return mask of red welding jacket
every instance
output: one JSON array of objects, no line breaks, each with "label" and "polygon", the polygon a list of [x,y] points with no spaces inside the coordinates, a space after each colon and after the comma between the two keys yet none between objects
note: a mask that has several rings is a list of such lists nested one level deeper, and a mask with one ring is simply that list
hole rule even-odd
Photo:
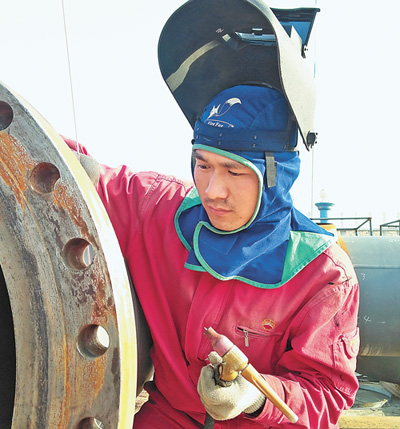
[{"label": "red welding jacket", "polygon": [[204,335],[204,327],[212,327],[218,332],[225,335],[243,350],[255,368],[263,374],[272,387],[299,417],[299,421],[293,425],[268,400],[258,418],[249,418],[243,414],[232,420],[216,423],[215,428],[302,428],[321,429],[336,428],[341,411],[352,406],[358,386],[354,372],[358,347],[357,313],[358,309],[358,286],[356,276],[348,256],[335,244],[326,249],[296,275],[280,287],[272,289],[257,288],[237,280],[220,281],[206,272],[193,271],[184,267],[188,252],[179,239],[174,226],[175,213],[190,188],[179,181],[152,173],[133,174],[125,167],[114,169],[102,167],[98,191],[113,224],[124,256],[128,262],[131,275],[154,341],[152,356],[155,369],[155,382],[149,385],[150,399],[135,417],[134,428],[201,428],[206,415],[196,388],[198,377],[212,348],[210,342]]}]

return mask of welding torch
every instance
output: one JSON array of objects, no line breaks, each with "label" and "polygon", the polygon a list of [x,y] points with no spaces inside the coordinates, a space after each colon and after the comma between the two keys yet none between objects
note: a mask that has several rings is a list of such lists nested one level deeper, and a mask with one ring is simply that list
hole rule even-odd
[{"label": "welding torch", "polygon": [[224,361],[219,367],[219,371],[220,379],[224,381],[231,381],[235,379],[239,373],[248,381],[251,383],[285,415],[292,423],[296,423],[298,419],[297,416],[269,385],[265,379],[261,375],[248,361],[248,359],[244,353],[225,336],[217,333],[212,327],[204,328],[206,337],[210,340],[213,348]]}]

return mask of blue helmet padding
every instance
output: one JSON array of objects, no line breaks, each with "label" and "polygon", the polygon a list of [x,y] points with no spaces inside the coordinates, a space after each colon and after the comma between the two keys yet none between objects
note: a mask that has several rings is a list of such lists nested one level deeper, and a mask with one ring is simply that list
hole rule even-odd
[{"label": "blue helmet padding", "polygon": [[291,151],[297,146],[298,129],[285,97],[278,91],[271,88],[247,85],[238,85],[223,91],[213,98],[206,107],[201,117],[196,123],[194,129],[194,142],[200,144],[216,147],[225,150],[250,151],[270,151],[274,152]]}]

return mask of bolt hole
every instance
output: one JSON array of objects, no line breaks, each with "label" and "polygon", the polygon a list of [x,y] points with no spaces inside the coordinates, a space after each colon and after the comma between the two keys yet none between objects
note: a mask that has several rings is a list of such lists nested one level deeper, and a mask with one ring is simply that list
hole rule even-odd
[{"label": "bolt hole", "polygon": [[77,429],[104,429],[104,426],[102,422],[95,418],[86,418],[80,422],[77,427]]},{"label": "bolt hole", "polygon": [[14,115],[11,106],[7,103],[3,101],[0,101],[0,131],[4,130],[12,123]]},{"label": "bolt hole", "polygon": [[87,241],[80,238],[76,238],[69,241],[64,247],[62,254],[65,261],[70,268],[78,270],[82,270],[88,267],[92,264],[93,260],[94,254],[93,246]]},{"label": "bolt hole", "polygon": [[54,191],[56,184],[60,177],[60,173],[58,169],[53,164],[47,163],[39,163],[32,171],[30,181],[31,187],[37,192],[41,194],[47,194]]},{"label": "bolt hole", "polygon": [[101,326],[97,325],[89,325],[82,330],[79,336],[78,341],[78,349],[82,356],[91,359],[96,358],[104,354],[108,349],[110,344],[110,340],[109,335],[105,328]]}]

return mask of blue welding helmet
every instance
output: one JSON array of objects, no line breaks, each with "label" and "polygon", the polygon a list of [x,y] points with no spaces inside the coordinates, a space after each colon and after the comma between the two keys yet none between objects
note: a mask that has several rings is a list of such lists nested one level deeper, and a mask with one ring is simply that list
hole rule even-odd
[{"label": "blue welding helmet", "polygon": [[317,135],[314,129],[315,99],[315,91],[313,75],[305,60],[305,54],[315,16],[319,9],[313,8],[285,9],[271,9],[259,0],[189,0],[173,13],[165,25],[160,36],[158,48],[159,64],[162,76],[187,119],[192,127],[201,116],[208,102],[221,91],[237,85],[248,85],[265,86],[278,90],[286,98],[307,150],[314,145]]}]

